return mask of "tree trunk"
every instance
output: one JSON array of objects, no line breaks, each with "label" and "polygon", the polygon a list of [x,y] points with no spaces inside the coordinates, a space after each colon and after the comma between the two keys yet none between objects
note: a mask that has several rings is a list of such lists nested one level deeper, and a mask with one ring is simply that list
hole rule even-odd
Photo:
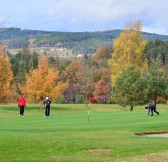
[{"label": "tree trunk", "polygon": [[154,101],[155,107],[157,103],[157,96],[155,94]]},{"label": "tree trunk", "polygon": [[133,111],[133,102],[131,98],[131,106],[130,111]]}]

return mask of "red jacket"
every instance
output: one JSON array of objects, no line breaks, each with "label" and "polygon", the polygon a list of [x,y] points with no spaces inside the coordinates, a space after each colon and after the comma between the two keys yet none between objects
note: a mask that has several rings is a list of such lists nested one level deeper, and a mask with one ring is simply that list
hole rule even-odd
[{"label": "red jacket", "polygon": [[21,106],[26,106],[26,102],[24,97],[20,97],[18,100],[18,105]]},{"label": "red jacket", "polygon": [[89,102],[92,103],[93,103],[94,99],[91,97],[89,97]]}]

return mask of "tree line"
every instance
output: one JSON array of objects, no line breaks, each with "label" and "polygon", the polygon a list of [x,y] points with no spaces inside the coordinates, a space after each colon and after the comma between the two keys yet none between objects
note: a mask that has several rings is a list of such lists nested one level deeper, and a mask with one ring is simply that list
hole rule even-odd
[{"label": "tree line", "polygon": [[[27,46],[31,48],[46,47],[58,47],[67,48],[72,50],[74,54],[82,53],[83,54],[91,54],[95,53],[96,49],[102,44],[112,48],[112,41],[119,36],[122,31],[123,30],[110,30],[106,31],[88,32],[54,32],[50,31],[30,30],[22,30],[19,28],[0,28],[0,43],[7,45],[9,49],[23,48],[21,47],[26,46]],[[147,40],[153,40],[151,41],[158,39],[163,41],[167,41],[168,40],[168,36],[164,35],[155,34],[142,32],[143,37]]]},{"label": "tree line", "polygon": [[130,105],[132,110],[135,105],[144,104],[148,102],[166,102],[168,95],[168,81],[167,77],[168,67],[168,42],[158,40],[147,42],[142,35],[140,22],[136,22],[130,26],[121,32],[119,36],[113,42],[112,49],[105,45],[99,47],[93,55],[85,55],[85,57],[68,60],[57,57],[52,57],[48,58],[45,54],[41,55],[35,53],[31,53],[29,48],[23,47],[21,51],[15,55],[8,54],[8,56],[1,47],[0,56],[0,67],[1,81],[0,102],[15,102],[19,95],[23,94],[28,98],[29,102],[41,102],[46,96],[50,96],[55,103],[65,103],[66,100],[71,100],[74,95],[77,103],[83,103],[87,102],[89,96],[93,96],[93,97],[97,103],[103,103],[103,96],[107,96],[107,103],[117,103],[123,105],[123,107]]}]

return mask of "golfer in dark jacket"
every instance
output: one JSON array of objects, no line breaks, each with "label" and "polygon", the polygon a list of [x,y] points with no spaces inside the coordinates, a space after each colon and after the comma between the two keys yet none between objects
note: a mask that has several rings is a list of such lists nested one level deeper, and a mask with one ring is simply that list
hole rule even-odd
[{"label": "golfer in dark jacket", "polygon": [[156,109],[156,105],[149,103],[151,104],[147,104],[149,105],[145,108],[148,108],[148,114],[149,116],[151,111],[151,116],[153,116],[153,112],[157,113],[158,116],[159,114],[158,110],[157,112]]},{"label": "golfer in dark jacket", "polygon": [[45,117],[49,117],[50,113],[50,107],[51,101],[48,96],[47,98],[46,96],[46,99],[43,103],[44,106],[45,104]]}]

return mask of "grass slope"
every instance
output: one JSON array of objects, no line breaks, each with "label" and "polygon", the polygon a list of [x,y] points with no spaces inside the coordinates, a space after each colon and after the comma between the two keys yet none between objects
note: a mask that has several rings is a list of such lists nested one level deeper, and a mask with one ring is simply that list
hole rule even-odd
[{"label": "grass slope", "polygon": [[[161,115],[159,116],[147,116],[147,113],[144,107],[136,107],[134,111],[130,112],[129,110],[123,112],[122,107],[115,105],[91,105],[89,119],[88,118],[88,109],[87,105],[69,104],[64,104],[60,105],[52,105],[51,110],[51,115],[48,119],[44,117],[44,109],[40,110],[39,105],[28,105],[25,111],[25,117],[23,118],[18,116],[18,110],[17,105],[0,105],[0,162],[17,161],[55,161],[76,162],[80,161],[95,162],[111,161],[118,162],[151,162],[168,161],[168,139],[163,137],[162,138],[156,137],[146,137],[136,136],[135,133],[152,132],[168,132],[168,122],[167,118],[168,114],[168,107],[164,105],[158,105],[158,109]],[[94,148],[111,149],[111,152],[86,152],[85,150]]]}]

